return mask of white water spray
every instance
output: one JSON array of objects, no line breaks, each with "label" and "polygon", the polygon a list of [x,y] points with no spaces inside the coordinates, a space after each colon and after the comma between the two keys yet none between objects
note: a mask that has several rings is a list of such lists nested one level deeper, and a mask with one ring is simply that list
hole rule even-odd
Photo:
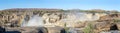
[{"label": "white water spray", "polygon": [[22,22],[24,23],[23,26],[25,27],[28,26],[26,27],[30,26],[28,27],[33,26],[38,27],[43,26],[43,22],[42,17],[39,16],[39,13],[38,15],[34,15],[34,16],[30,18],[30,20],[26,23]]}]

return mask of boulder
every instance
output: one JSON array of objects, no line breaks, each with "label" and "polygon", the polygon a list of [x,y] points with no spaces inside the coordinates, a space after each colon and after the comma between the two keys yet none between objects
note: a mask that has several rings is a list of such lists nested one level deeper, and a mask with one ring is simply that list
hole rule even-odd
[{"label": "boulder", "polygon": [[111,20],[116,19],[120,19],[120,14],[108,14],[110,15],[101,16],[99,20]]},{"label": "boulder", "polygon": [[117,23],[116,24],[118,29],[120,30],[120,22],[119,22]]},{"label": "boulder", "polygon": [[44,20],[46,23],[54,23],[60,20],[61,18],[61,14],[59,13],[55,13],[49,14],[51,13],[46,13],[42,16]]},{"label": "boulder", "polygon": [[65,33],[65,29],[60,27],[47,27],[48,33]]},{"label": "boulder", "polygon": [[66,27],[70,27],[77,28],[84,28],[86,26],[86,22],[67,22],[66,25]]},{"label": "boulder", "polygon": [[93,24],[93,28],[94,30],[92,31],[96,32],[107,31],[111,30],[110,29],[111,24],[108,22],[96,22]]},{"label": "boulder", "polygon": [[9,27],[7,28],[6,29],[6,33],[11,33],[15,32],[18,33],[16,32],[21,33],[48,33],[47,29],[44,27],[15,27],[13,28]]},{"label": "boulder", "polygon": [[71,33],[84,33],[82,30],[84,29],[78,28],[69,28],[68,32]]},{"label": "boulder", "polygon": [[47,29],[44,27],[22,27],[21,32],[24,33],[48,33]]}]

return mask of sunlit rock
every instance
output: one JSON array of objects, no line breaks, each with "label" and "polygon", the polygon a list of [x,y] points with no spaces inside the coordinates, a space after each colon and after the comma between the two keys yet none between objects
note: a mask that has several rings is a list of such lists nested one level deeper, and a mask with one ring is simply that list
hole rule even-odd
[{"label": "sunlit rock", "polygon": [[65,33],[65,29],[60,27],[47,27],[48,33]]}]

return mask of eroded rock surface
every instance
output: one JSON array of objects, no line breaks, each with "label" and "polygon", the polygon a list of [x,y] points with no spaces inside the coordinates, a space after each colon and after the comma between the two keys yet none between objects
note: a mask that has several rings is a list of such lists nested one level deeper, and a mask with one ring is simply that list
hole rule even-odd
[{"label": "eroded rock surface", "polygon": [[[20,9],[14,10],[9,9],[7,9],[11,11],[8,11],[6,10],[0,11],[0,26],[4,26],[7,31],[12,31],[24,33],[66,33],[64,32],[68,31],[72,33],[82,33],[86,32],[83,30],[87,29],[86,33],[87,32],[92,32],[90,31],[97,33],[99,33],[103,31],[109,31],[111,30],[111,26],[113,29],[115,27],[112,27],[112,26],[116,25],[119,31],[120,29],[120,25],[119,27],[120,23],[119,24],[120,20],[119,22],[120,18],[120,14],[114,14],[98,13],[94,13],[82,12],[84,13],[80,12],[75,12],[69,11],[71,12],[56,10],[52,10],[48,9],[48,10],[43,9],[41,10],[42,9],[36,10],[22,9],[21,11]],[[69,28],[70,29],[65,29],[65,28]],[[91,26],[89,26],[90,24],[91,22]],[[30,11],[25,11],[28,10]]]}]

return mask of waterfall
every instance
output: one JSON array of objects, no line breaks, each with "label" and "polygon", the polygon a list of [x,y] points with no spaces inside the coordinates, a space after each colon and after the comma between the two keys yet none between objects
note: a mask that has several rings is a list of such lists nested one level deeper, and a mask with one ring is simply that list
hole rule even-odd
[{"label": "waterfall", "polygon": [[[93,15],[91,13],[71,12],[71,13],[65,13],[65,14],[63,14],[64,16],[60,21],[62,21],[62,22],[68,22],[69,24],[70,22],[76,22],[77,23],[77,22],[93,21],[99,19],[98,15]],[[29,17],[26,16],[23,21],[22,23],[22,25],[21,25],[22,27],[24,26],[25,28],[26,26],[36,26],[39,27],[39,26],[49,25],[50,24],[50,25],[54,25],[54,23],[52,24],[52,23],[48,23],[49,22],[49,18],[51,18],[52,20],[55,20],[56,18],[52,18],[53,16],[56,16],[56,15],[53,15],[52,14],[48,16],[44,16],[45,17],[45,21],[48,22],[46,24],[43,23],[43,20],[42,17],[39,16],[39,14],[36,15],[33,15],[31,17],[30,16]],[[70,25],[68,24],[69,26],[71,26],[71,24]],[[52,16],[52,17],[51,17]],[[30,17],[30,18],[29,17]]]},{"label": "waterfall", "polygon": [[69,21],[73,22],[78,21],[84,21],[82,22],[89,20],[93,19],[92,18],[92,15],[90,14],[78,12],[73,12],[75,13],[71,12],[73,13],[66,13],[66,18],[65,18],[61,20],[67,21],[71,22]]},{"label": "waterfall", "polygon": [[33,26],[38,27],[43,26],[43,22],[42,17],[39,16],[39,14],[35,15],[33,15],[33,18],[32,16],[28,22],[24,20],[22,24],[23,27],[25,27],[28,26],[26,27],[30,26],[28,27]]}]

